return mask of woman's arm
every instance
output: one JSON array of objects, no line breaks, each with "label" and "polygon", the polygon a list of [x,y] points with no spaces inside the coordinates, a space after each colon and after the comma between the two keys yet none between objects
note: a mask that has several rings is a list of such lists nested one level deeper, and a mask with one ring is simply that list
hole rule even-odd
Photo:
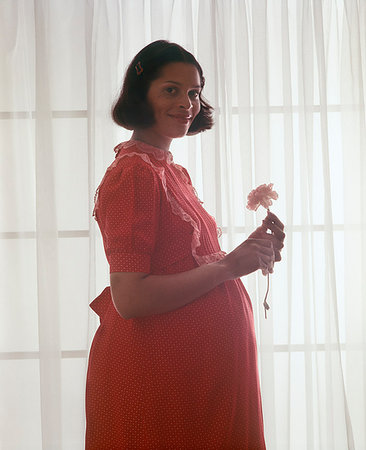
[{"label": "woman's arm", "polygon": [[175,310],[186,305],[225,281],[233,279],[249,274],[266,265],[271,266],[276,258],[272,240],[249,238],[219,262],[203,265],[188,271],[170,275],[153,275],[142,273],[134,273],[116,272],[110,274],[110,278],[112,297],[116,309],[121,316],[126,319],[146,317]]},{"label": "woman's arm", "polygon": [[203,265],[189,271],[179,273],[170,275],[152,275],[141,273],[132,273],[116,272],[110,274],[110,279],[112,298],[115,306],[119,314],[126,319],[146,317],[151,315],[164,313],[175,310],[186,305],[215,287],[224,281],[229,278],[225,266],[220,262]]}]

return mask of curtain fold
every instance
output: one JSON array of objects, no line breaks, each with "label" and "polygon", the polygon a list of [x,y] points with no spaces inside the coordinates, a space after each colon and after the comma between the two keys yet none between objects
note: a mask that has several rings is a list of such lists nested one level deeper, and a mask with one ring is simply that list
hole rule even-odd
[{"label": "curtain fold", "polygon": [[222,229],[221,247],[227,252],[243,241],[264,217],[265,211],[252,212],[245,209],[247,193],[259,184],[273,182],[279,197],[271,209],[285,222],[287,236],[281,264],[277,264],[271,279],[269,319],[265,320],[262,303],[267,281],[259,272],[242,279],[252,299],[256,327],[267,447],[273,449],[361,449],[366,447],[366,286],[363,279],[366,272],[366,144],[365,97],[366,67],[366,3],[358,0],[303,0],[293,1],[242,0],[63,0],[3,0],[0,4],[0,251],[0,447],[16,449],[83,449],[84,395],[88,350],[99,321],[87,306],[110,282],[99,230],[92,216],[94,191],[114,156],[113,148],[118,142],[129,139],[130,133],[115,126],[110,119],[110,108],[119,91],[125,70],[132,57],[151,40],[166,39],[179,43],[195,54],[204,71],[206,82],[204,95],[215,108],[215,127],[208,132],[173,142],[174,160],[188,168],[201,200]]},{"label": "curtain fold", "polygon": [[39,350],[39,370],[42,444],[44,448],[62,449],[61,410],[61,349],[60,338],[58,272],[58,235],[56,213],[56,207],[53,136],[52,129],[52,115],[49,80],[50,75],[49,66],[50,51],[49,42],[49,6],[46,1],[35,3],[35,119],[35,152],[36,174],[36,225],[38,324]]}]

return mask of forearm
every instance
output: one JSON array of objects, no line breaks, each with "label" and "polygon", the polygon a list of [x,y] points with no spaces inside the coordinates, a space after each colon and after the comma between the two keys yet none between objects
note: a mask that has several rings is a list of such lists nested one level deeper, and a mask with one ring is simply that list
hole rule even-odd
[{"label": "forearm", "polygon": [[200,266],[191,270],[171,275],[153,275],[145,273],[127,273],[123,272],[111,273],[111,289],[113,302],[120,315],[127,319],[144,317],[169,312],[185,306],[225,281],[235,279],[253,272],[261,268],[272,267],[275,256],[272,242],[268,239],[249,238],[218,262]]},{"label": "forearm", "polygon": [[[129,291],[134,293],[127,301],[123,298],[124,311],[119,313],[127,319],[132,318],[139,318],[169,312],[185,306],[230,278],[230,273],[224,261],[220,261],[211,264],[203,265],[188,271],[170,275],[146,275],[141,278],[135,283],[134,288]],[[112,293],[117,310],[119,293],[127,292],[121,281],[121,289],[118,288],[118,284],[114,283],[114,288]]]}]

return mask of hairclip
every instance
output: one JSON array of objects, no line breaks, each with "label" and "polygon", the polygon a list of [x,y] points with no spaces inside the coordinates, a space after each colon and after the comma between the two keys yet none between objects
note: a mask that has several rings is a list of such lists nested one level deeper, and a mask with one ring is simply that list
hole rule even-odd
[{"label": "hairclip", "polygon": [[143,68],[140,61],[135,65],[136,72],[138,76],[141,75],[142,71],[143,73]]}]

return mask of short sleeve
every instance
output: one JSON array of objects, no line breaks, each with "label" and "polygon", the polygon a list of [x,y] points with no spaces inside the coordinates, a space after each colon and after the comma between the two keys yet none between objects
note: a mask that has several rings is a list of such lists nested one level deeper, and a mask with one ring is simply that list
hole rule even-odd
[{"label": "short sleeve", "polygon": [[152,167],[142,161],[138,161],[134,158],[127,157],[120,164],[111,174],[110,178],[105,184],[101,199],[100,218],[99,223],[103,237],[106,256],[110,266],[110,272],[150,272],[151,259],[155,246],[159,220],[160,200],[160,192],[158,178]]}]

